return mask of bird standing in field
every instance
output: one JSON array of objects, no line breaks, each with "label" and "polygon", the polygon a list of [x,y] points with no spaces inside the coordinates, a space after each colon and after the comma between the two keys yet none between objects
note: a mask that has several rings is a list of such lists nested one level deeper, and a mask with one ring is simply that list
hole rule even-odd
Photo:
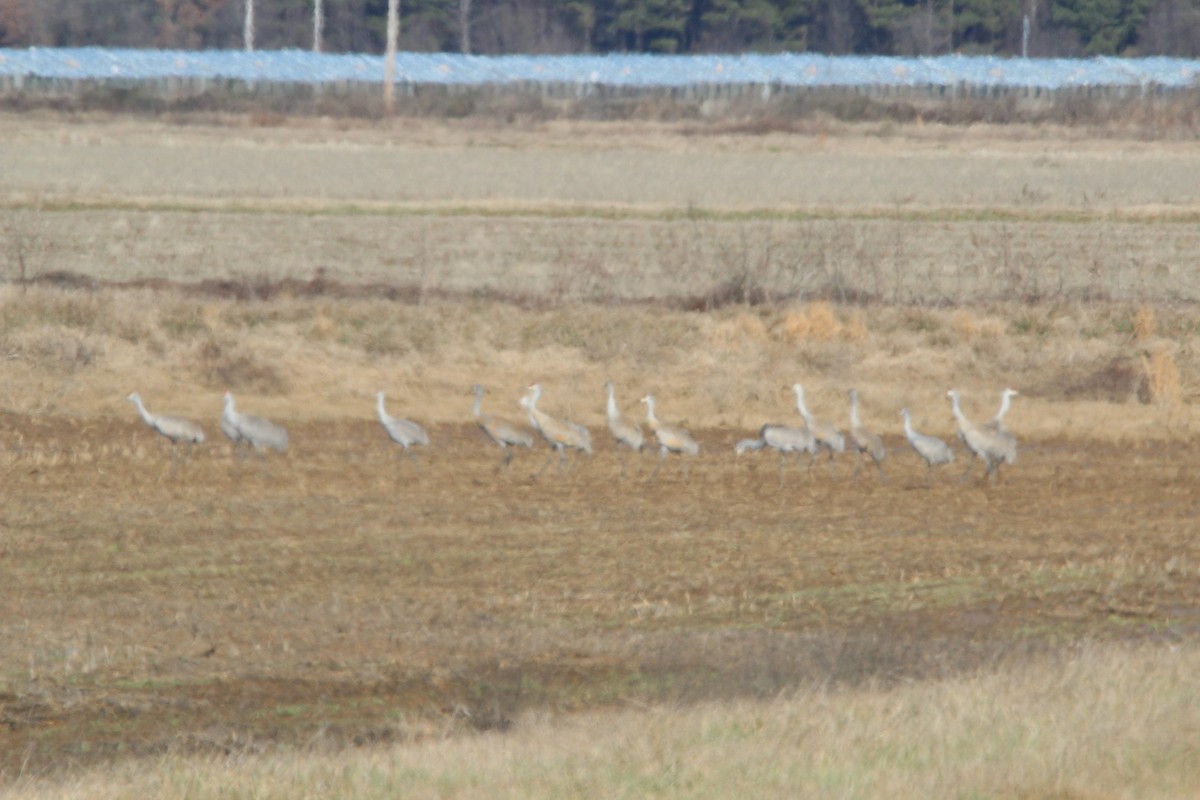
[{"label": "bird standing in field", "polygon": [[288,435],[286,429],[260,416],[242,414],[236,410],[232,393],[227,391],[224,396],[224,407],[221,419],[221,430],[233,441],[236,452],[244,442],[262,457],[263,451],[268,448],[284,454],[288,447]]},{"label": "bird standing in field", "polygon": [[991,479],[998,471],[1001,463],[1014,464],[1016,456],[1016,439],[1010,434],[996,431],[984,426],[977,425],[967,418],[961,410],[959,394],[955,389],[951,389],[946,393],[952,404],[952,410],[958,426],[959,437],[973,454],[985,463],[987,478]]},{"label": "bird standing in field", "polygon": [[475,397],[472,412],[481,429],[503,452],[503,467],[508,467],[512,457],[511,447],[524,447],[531,450],[533,444],[533,438],[530,432],[506,420],[482,411],[482,400],[485,390],[481,384],[475,384],[472,389]]},{"label": "bird standing in field", "polygon": [[427,432],[418,424],[409,420],[392,417],[385,411],[385,394],[382,390],[377,395],[377,412],[381,423],[391,440],[403,447],[403,452],[407,453],[410,447],[414,445],[429,446],[429,438]]},{"label": "bird standing in field", "polygon": [[795,453],[798,462],[802,453],[810,454],[809,466],[811,470],[811,456],[817,452],[817,443],[808,429],[779,424],[770,423],[762,426],[757,439],[748,439],[739,441],[734,448],[738,456],[745,452],[768,448],[776,450],[780,455],[780,484],[783,484],[785,467],[788,455]]},{"label": "bird standing in field", "polygon": [[[657,418],[655,410],[655,399],[653,395],[647,394],[640,400],[647,405],[647,424],[653,432],[659,444],[660,452],[659,461],[649,478],[653,478],[660,469],[665,458],[672,452],[693,457],[698,456],[700,449],[698,444],[692,435],[681,427],[674,426],[663,423]],[[689,475],[686,461],[684,466],[685,478]]]},{"label": "bird standing in field", "polygon": [[178,450],[180,443],[186,443],[187,447],[184,456],[185,463],[190,455],[193,445],[205,442],[205,434],[199,425],[189,420],[176,416],[152,414],[146,409],[138,392],[132,392],[126,399],[135,405],[144,421],[154,430],[172,442],[172,466],[169,474],[173,476],[177,468]]},{"label": "bird standing in field", "polygon": [[[592,451],[590,432],[583,426],[564,420],[557,419],[541,411],[537,406],[543,391],[541,384],[534,384],[528,387],[528,394],[521,398],[520,403],[527,410],[531,424],[547,442],[559,456],[559,469],[565,464],[567,449],[576,449],[591,455]],[[554,452],[538,472],[539,475],[553,458]]]},{"label": "bird standing in field", "polygon": [[908,408],[903,408],[900,413],[904,420],[905,435],[912,448],[927,462],[927,485],[932,485],[932,466],[953,462],[954,456],[952,450],[943,440],[917,432],[911,426],[911,416]]},{"label": "bird standing in field", "polygon": [[818,446],[827,450],[829,457],[829,469],[831,478],[834,473],[834,454],[844,452],[845,448],[844,438],[834,425],[827,422],[816,420],[806,407],[804,396],[804,390],[801,384],[797,383],[791,386],[796,396],[797,410],[801,415]]},{"label": "bird standing in field", "polygon": [[616,400],[614,383],[610,380],[604,384],[607,396],[606,411],[609,429],[618,446],[622,450],[621,457],[621,467],[624,472],[624,454],[623,449],[627,448],[637,453],[641,452],[645,443],[645,438],[641,427],[635,422],[628,420],[621,415]]},{"label": "bird standing in field", "polygon": [[861,425],[858,410],[858,392],[852,388],[849,392],[850,406],[850,439],[856,453],[856,466],[854,475],[856,479],[861,472],[864,453],[872,459],[881,478],[885,476],[882,463],[887,453],[886,449],[880,436],[868,430]]}]

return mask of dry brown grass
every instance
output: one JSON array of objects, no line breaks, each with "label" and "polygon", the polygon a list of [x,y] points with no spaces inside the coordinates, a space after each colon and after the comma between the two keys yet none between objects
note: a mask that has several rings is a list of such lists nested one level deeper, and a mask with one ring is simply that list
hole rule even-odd
[{"label": "dry brown grass", "polygon": [[712,703],[685,709],[662,708],[565,716],[530,713],[505,733],[329,754],[300,752],[235,758],[171,756],[149,764],[133,763],[93,770],[69,781],[24,781],[0,795],[11,800],[159,798],[165,800],[231,797],[286,798],[299,796],[356,797],[560,798],[565,796],[758,797],[928,798],[933,796],[1185,798],[1200,781],[1200,750],[1194,734],[1200,719],[1193,699],[1200,690],[1200,655],[1190,646],[1176,652],[1156,648],[1146,652],[1085,648],[1078,653],[966,676],[891,689],[805,690],[771,702]]}]

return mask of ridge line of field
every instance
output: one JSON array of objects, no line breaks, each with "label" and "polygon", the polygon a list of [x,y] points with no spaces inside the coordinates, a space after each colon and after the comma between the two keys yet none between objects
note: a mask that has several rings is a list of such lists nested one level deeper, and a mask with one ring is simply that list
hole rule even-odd
[{"label": "ridge line of field", "polygon": [[86,197],[54,196],[31,199],[24,196],[0,197],[0,207],[8,211],[33,211],[51,213],[102,211],[239,214],[290,214],[308,216],[461,217],[682,221],[784,221],[891,220],[902,222],[1048,222],[1086,224],[1102,221],[1133,224],[1200,224],[1200,208],[1131,207],[1093,211],[1065,208],[1021,208],[986,206],[910,208],[898,205],[860,206],[845,208],[835,206],[720,208],[602,204],[580,204],[484,202],[463,203],[364,201],[324,201],[312,198],[292,199],[161,198],[157,197]]}]

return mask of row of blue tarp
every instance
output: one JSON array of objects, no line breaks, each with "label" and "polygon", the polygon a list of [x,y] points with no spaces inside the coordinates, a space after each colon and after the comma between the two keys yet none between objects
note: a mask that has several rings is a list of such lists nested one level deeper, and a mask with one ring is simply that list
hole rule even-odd
[{"label": "row of blue tarp", "polygon": [[[1026,59],[953,55],[915,58],[838,56],[813,54],[664,56],[660,55],[466,56],[454,54],[402,53],[395,56],[396,81],[420,84],[500,84],[524,82],[575,83],[630,87],[677,87],[700,84],[768,84],[784,86],[975,86],[1061,88],[1088,86],[1151,86],[1184,87],[1197,83],[1200,61],[1166,58]],[[306,51],[178,51],[93,48],[0,49],[0,75],[60,79],[105,79],[150,80],[171,78],[314,83],[384,81],[384,58],[378,55],[313,53]]]}]

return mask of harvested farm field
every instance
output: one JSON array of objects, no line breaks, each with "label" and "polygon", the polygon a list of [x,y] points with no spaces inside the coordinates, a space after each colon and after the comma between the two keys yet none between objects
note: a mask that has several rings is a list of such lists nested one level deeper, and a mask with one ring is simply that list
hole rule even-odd
[{"label": "harvested farm field", "polygon": [[[705,796],[749,788],[755,796],[1185,797],[1197,776],[1200,613],[1198,288],[1194,258],[1200,200],[1182,177],[1200,169],[1200,148],[1192,143],[1050,128],[837,127],[755,135],[702,124],[369,122],[59,116],[43,112],[0,116],[0,476],[0,797],[364,796]],[[509,464],[472,415],[473,384],[486,387],[481,410],[529,428],[519,397],[542,383],[541,411],[588,427],[593,452],[514,448]],[[810,411],[848,436],[843,454],[734,453],[767,422],[804,427],[791,386],[800,382]],[[1016,458],[990,477],[960,439],[946,390],[959,389],[966,415],[980,425],[993,418],[1005,386],[1019,390],[1002,424],[1016,437]],[[226,390],[241,410],[287,428],[286,453],[237,450],[218,424]],[[151,412],[198,422],[206,440],[177,452],[125,400],[137,390]],[[700,455],[660,457],[639,399],[649,393],[663,422],[691,432]],[[619,413],[641,423],[651,445],[635,454],[608,434],[605,381],[615,381]],[[389,440],[375,413],[377,390],[392,414],[424,425],[430,444],[405,450]],[[915,429],[948,443],[955,461],[928,469],[906,439],[899,410],[910,408]],[[858,390],[863,426],[882,437],[885,459],[855,458],[849,432],[848,390]],[[743,783],[734,741],[759,753],[787,740],[792,773],[763,765]],[[1105,755],[1119,736],[1140,737],[1123,762]]]}]

